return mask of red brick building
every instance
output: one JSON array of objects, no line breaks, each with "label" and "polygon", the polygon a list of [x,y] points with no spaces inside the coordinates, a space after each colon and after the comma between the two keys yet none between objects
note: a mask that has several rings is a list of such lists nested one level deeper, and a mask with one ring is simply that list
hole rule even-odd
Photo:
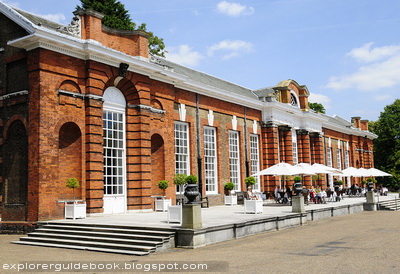
[{"label": "red brick building", "polygon": [[[251,90],[165,60],[149,56],[147,34],[139,31],[118,31],[101,25],[102,14],[92,11],[78,12],[70,26],[64,26],[10,7],[0,2],[0,78],[1,210],[2,222],[22,221],[27,222],[63,218],[64,200],[72,199],[73,192],[64,185],[68,178],[76,176],[81,185],[75,192],[75,196],[87,202],[87,214],[109,214],[139,210],[153,210],[153,195],[165,194],[157,187],[158,181],[165,179],[173,186],[167,189],[165,195],[174,199],[178,190],[171,183],[176,173],[194,174],[199,177],[203,196],[209,197],[211,205],[222,204],[224,192],[223,185],[231,180],[239,191],[245,189],[244,179],[254,173],[279,162],[298,163],[322,163],[341,169],[349,166],[373,168],[372,140],[377,137],[368,131],[368,122],[356,117],[349,122],[339,117],[331,117],[308,110],[309,90],[293,80],[283,81],[272,87],[256,90]],[[258,179],[255,190],[262,192],[273,190],[278,182],[276,177],[264,176]],[[326,185],[331,178],[326,177],[319,183]],[[306,185],[311,185],[311,179],[306,179]]]}]

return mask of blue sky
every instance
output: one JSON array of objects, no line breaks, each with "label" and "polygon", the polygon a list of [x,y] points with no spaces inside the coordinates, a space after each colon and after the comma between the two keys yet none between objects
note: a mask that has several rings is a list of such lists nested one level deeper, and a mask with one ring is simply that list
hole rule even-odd
[{"label": "blue sky", "polygon": [[[168,51],[167,58],[178,63],[251,89],[256,89],[275,85],[282,80],[293,79],[301,85],[306,85],[311,93],[310,101],[322,103],[326,107],[328,116],[338,115],[348,120],[355,115],[371,121],[376,121],[386,105],[391,104],[400,97],[400,1],[396,0],[231,0],[227,1],[197,0],[122,0],[132,19],[137,24],[146,23],[148,29],[164,39]],[[0,0],[20,8],[65,24],[69,23],[76,5],[80,4],[80,0],[66,0],[62,1],[46,0]]]}]

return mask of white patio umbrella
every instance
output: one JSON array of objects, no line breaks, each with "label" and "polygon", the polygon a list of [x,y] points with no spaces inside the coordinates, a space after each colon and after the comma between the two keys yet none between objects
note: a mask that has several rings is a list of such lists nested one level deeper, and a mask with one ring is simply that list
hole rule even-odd
[{"label": "white patio umbrella", "polygon": [[369,169],[362,168],[358,168],[358,170],[362,175],[363,173],[363,177],[366,177],[373,176],[371,171],[367,170]]},{"label": "white patio umbrella", "polygon": [[315,163],[311,166],[316,169],[316,173],[325,174],[342,175],[342,171],[339,170],[332,167],[327,166],[322,164],[316,163]]},{"label": "white patio umbrella", "polygon": [[390,174],[375,168],[371,168],[367,170],[371,173],[371,176],[378,177],[389,176],[393,176]]},{"label": "white patio umbrella", "polygon": [[368,176],[358,169],[353,167],[348,167],[350,168],[347,168],[343,170],[342,169],[343,176],[359,177],[363,177]]},{"label": "white patio umbrella", "polygon": [[276,164],[270,167],[256,173],[251,176],[269,175],[276,176],[295,175],[300,174],[301,172],[300,168],[294,166],[287,163],[282,163]]},{"label": "white patio umbrella", "polygon": [[297,167],[301,170],[300,176],[301,175],[316,175],[317,172],[315,170],[310,164],[306,163],[300,163],[294,166]]}]

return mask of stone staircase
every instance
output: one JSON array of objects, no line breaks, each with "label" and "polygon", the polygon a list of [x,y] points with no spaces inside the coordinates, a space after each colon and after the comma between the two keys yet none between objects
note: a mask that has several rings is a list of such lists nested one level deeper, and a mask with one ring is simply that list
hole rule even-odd
[{"label": "stone staircase", "polygon": [[21,237],[19,241],[15,241],[12,243],[48,247],[53,247],[75,249],[123,254],[140,256],[147,255],[154,252],[160,252],[175,246],[175,230],[170,228],[128,226],[116,225],[89,224],[77,223],[49,222],[43,222],[38,224],[39,228],[25,237]]},{"label": "stone staircase", "polygon": [[377,205],[378,210],[385,210],[396,211],[400,210],[400,199],[394,199],[392,200],[382,201],[378,203],[378,207]]}]

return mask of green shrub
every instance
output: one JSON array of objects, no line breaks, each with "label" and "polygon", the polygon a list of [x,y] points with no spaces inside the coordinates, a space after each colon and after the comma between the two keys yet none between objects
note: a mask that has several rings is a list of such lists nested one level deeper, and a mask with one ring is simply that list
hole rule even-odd
[{"label": "green shrub", "polygon": [[162,180],[158,182],[158,187],[162,190],[164,190],[168,188],[169,186],[169,182],[165,180]]},{"label": "green shrub", "polygon": [[256,181],[254,177],[252,176],[245,178],[245,183],[247,187],[252,186],[256,184]]},{"label": "green shrub", "polygon": [[189,184],[196,184],[197,182],[197,177],[194,175],[190,175],[186,177],[186,183]]},{"label": "green shrub", "polygon": [[232,182],[228,182],[224,185],[224,189],[230,191],[234,189],[235,187],[235,186]]}]

